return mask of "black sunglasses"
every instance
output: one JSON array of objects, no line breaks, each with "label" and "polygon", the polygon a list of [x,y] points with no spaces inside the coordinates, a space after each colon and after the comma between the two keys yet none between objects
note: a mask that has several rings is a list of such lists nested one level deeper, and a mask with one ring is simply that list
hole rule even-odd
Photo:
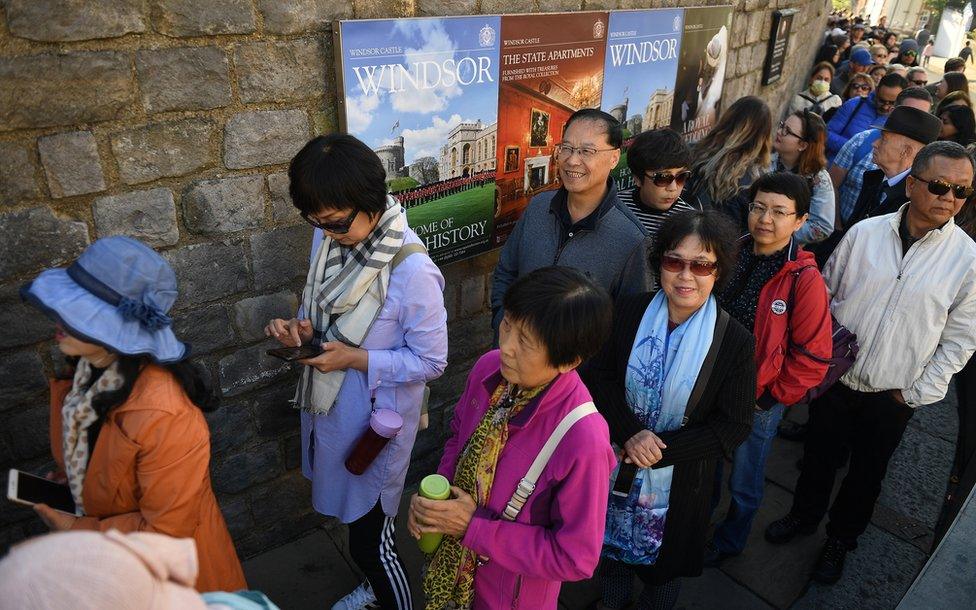
[{"label": "black sunglasses", "polygon": [[660,187],[664,187],[671,184],[674,181],[678,187],[682,187],[691,176],[691,171],[687,170],[674,174],[663,172],[658,172],[650,174],[646,174],[646,177],[651,180],[654,185]]},{"label": "black sunglasses", "polygon": [[967,199],[973,195],[976,190],[972,187],[952,184],[938,179],[930,180],[926,180],[913,174],[913,178],[927,184],[927,188],[930,193],[937,196],[943,196],[951,190],[954,197],[958,199]]},{"label": "black sunglasses", "polygon": [[320,222],[310,217],[308,213],[304,212],[301,213],[302,218],[312,226],[334,234],[347,234],[360,210],[353,210],[351,214],[343,220],[332,222]]}]

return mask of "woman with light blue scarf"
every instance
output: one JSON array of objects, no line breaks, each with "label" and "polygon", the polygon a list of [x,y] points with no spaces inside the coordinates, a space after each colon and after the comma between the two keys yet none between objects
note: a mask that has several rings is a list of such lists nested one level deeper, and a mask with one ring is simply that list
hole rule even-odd
[{"label": "woman with light blue scarf", "polygon": [[669,609],[676,603],[681,578],[701,575],[715,461],[720,455],[730,455],[749,434],[755,395],[754,341],[752,335],[718,306],[712,291],[721,289],[733,269],[736,251],[736,228],[718,211],[680,213],[666,220],[650,255],[650,265],[661,285],[659,292],[620,298],[615,305],[614,327],[604,349],[586,365],[581,374],[608,426],[622,461],[613,472],[604,543],[603,593],[599,608],[622,608],[630,603],[634,573],[645,583],[636,609]]}]

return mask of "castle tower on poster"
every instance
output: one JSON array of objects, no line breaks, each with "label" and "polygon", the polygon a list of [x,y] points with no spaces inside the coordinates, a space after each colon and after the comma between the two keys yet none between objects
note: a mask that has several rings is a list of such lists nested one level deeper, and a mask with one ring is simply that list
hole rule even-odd
[{"label": "castle tower on poster", "polygon": [[502,17],[502,49],[498,116],[503,118],[497,129],[498,200],[495,227],[495,245],[503,242],[534,195],[558,187],[558,178],[553,154],[554,146],[561,141],[563,126],[570,115],[578,109],[600,107],[608,17],[606,11],[540,15],[507,15]]},{"label": "castle tower on poster", "polygon": [[479,254],[491,247],[494,224],[499,66],[499,16],[447,18],[345,21],[339,23],[337,43],[342,81],[344,129],[374,149],[384,166],[388,188],[407,210],[407,220],[439,264]]}]

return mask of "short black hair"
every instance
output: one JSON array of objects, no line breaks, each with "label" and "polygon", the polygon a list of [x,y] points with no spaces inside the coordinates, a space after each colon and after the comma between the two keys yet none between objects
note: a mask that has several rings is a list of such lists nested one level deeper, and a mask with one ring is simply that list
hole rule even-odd
[{"label": "short black hair", "polygon": [[508,288],[503,298],[503,307],[507,316],[526,325],[536,333],[546,348],[550,365],[556,367],[567,365],[586,360],[598,351],[609,334],[612,320],[612,311],[610,298],[606,290],[578,270],[572,268],[551,266],[538,269],[520,277]]},{"label": "short black hair", "polygon": [[731,278],[738,252],[738,238],[740,233],[733,222],[722,212],[715,209],[707,209],[703,211],[685,211],[670,216],[664,221],[650,250],[648,258],[650,269],[660,284],[661,262],[665,253],[674,249],[688,236],[696,235],[707,250],[715,254],[717,263],[717,277],[712,293],[720,293]]},{"label": "short black hair", "polygon": [[966,64],[965,60],[961,58],[957,57],[953,57],[947,59],[944,65],[944,71],[953,71],[963,69],[965,68]]},{"label": "short black hair", "polygon": [[636,136],[627,150],[627,164],[634,178],[642,180],[647,171],[673,168],[688,167],[692,161],[692,153],[690,147],[676,131],[664,128],[644,132]]},{"label": "short black hair", "polygon": [[899,74],[893,72],[884,76],[878,83],[878,87],[897,87],[903,89],[907,88],[909,85],[907,79]]},{"label": "short black hair", "polygon": [[935,157],[942,157],[950,159],[967,159],[976,170],[976,164],[971,156],[963,146],[955,142],[949,141],[937,141],[924,146],[916,155],[913,161],[911,169],[911,175],[918,177],[922,173],[926,172]]},{"label": "short black hair", "polygon": [[773,172],[762,175],[752,183],[749,193],[750,201],[754,201],[756,196],[760,192],[773,193],[785,196],[794,201],[797,217],[801,217],[809,213],[811,199],[812,195],[810,186],[806,178],[791,172]]},{"label": "short black hair", "polygon": [[315,214],[327,209],[342,210],[358,210],[372,217],[385,211],[387,206],[386,174],[382,163],[377,154],[364,143],[351,135],[341,134],[330,134],[312,139],[295,155],[290,164],[288,174],[290,182],[289,191],[294,206],[304,214]]},{"label": "short black hair", "polygon": [[933,101],[931,94],[923,87],[919,86],[912,86],[902,90],[896,98],[895,106],[901,106],[906,99],[916,99],[925,101],[931,104]]},{"label": "short black hair", "polygon": [[610,146],[614,148],[620,148],[623,143],[623,125],[613,116],[608,113],[598,109],[592,108],[585,108],[576,111],[568,118],[563,128],[563,134],[567,131],[571,124],[577,121],[594,121],[603,124]]}]

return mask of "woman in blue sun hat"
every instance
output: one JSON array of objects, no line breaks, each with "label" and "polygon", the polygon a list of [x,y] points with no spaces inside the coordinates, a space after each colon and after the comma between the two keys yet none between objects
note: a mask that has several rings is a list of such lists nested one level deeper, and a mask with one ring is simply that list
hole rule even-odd
[{"label": "woman in blue sun hat", "polygon": [[196,586],[199,591],[233,591],[246,587],[241,566],[209,481],[210,434],[203,412],[213,410],[218,402],[207,380],[207,374],[186,361],[190,348],[176,338],[168,312],[178,297],[176,276],[169,264],[147,245],[127,237],[109,237],[94,242],[66,269],[49,269],[21,288],[21,296],[57,323],[55,339],[60,350],[75,367],[72,379],[51,380],[51,450],[59,469],[49,477],[67,483],[76,503],[76,516],[56,511],[41,503],[34,509],[52,530],[148,531],[196,540],[200,570]]}]

